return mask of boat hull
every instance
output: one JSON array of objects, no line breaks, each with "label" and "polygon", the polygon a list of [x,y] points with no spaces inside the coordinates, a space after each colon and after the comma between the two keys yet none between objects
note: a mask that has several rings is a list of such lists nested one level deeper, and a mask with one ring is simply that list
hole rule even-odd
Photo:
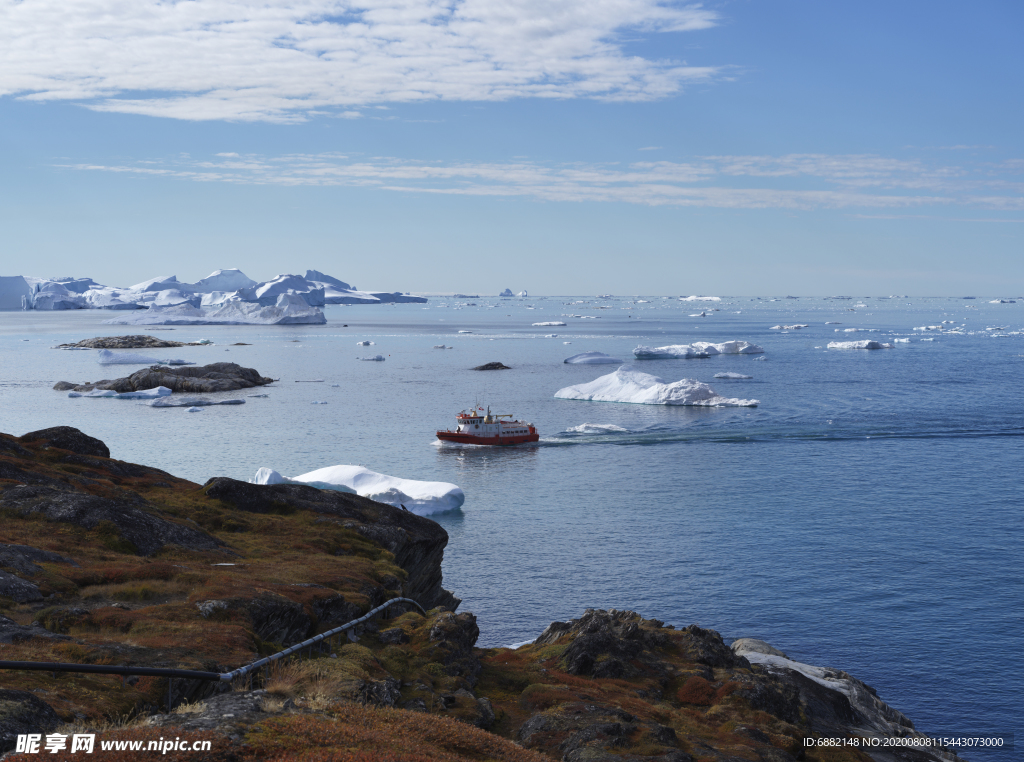
[{"label": "boat hull", "polygon": [[464,444],[491,446],[508,446],[539,441],[539,434],[535,433],[521,435],[491,436],[483,436],[447,431],[436,431],[437,438],[442,441]]}]

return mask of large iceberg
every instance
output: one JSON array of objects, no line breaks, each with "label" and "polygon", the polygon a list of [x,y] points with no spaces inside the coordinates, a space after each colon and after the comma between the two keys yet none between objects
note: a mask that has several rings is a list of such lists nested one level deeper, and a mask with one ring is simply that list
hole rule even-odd
[{"label": "large iceberg", "polygon": [[508,288],[506,288],[497,296],[502,297],[506,297],[504,298],[512,297],[514,296],[513,292]]},{"label": "large iceberg", "polygon": [[299,296],[310,306],[323,306],[325,302],[325,288],[297,275],[279,275],[275,279],[238,291],[241,298],[247,302],[256,302],[263,306],[270,306],[275,304],[280,296],[292,293]]},{"label": "large iceberg", "polygon": [[326,324],[326,318],[320,309],[308,305],[300,295],[284,293],[278,297],[275,306],[265,306],[250,302],[232,301],[210,308],[196,308],[189,304],[183,304],[167,307],[154,306],[145,312],[122,316],[103,321],[107,324],[132,325],[213,325],[217,324],[238,325]]},{"label": "large iceberg", "polygon": [[863,340],[861,341],[831,342],[826,346],[831,349],[872,349],[893,348],[892,343],[884,343],[872,340]]},{"label": "large iceberg", "polygon": [[230,292],[238,291],[253,286],[257,283],[238,269],[219,269],[194,284],[186,284],[193,293]]},{"label": "large iceberg", "polygon": [[85,309],[88,305],[86,299],[77,293],[69,290],[65,284],[52,281],[44,281],[35,285],[35,291],[33,295],[33,308],[37,310],[50,311]]},{"label": "large iceberg", "polygon": [[288,478],[269,468],[260,468],[250,483],[259,484],[279,484],[283,483],[300,484],[355,494],[397,507],[404,507],[411,512],[421,515],[426,515],[459,509],[465,501],[464,491],[455,484],[440,482],[410,480],[378,473],[358,465],[337,465],[316,470],[296,477]]},{"label": "large iceberg", "polygon": [[753,407],[758,405],[760,401],[721,397],[707,384],[690,379],[682,379],[676,382],[667,382],[656,376],[642,372],[630,365],[623,365],[614,372],[588,383],[570,386],[556,392],[554,398],[592,401],[711,407],[744,406]]},{"label": "large iceberg", "polygon": [[693,342],[692,344],[674,345],[653,348],[641,345],[632,350],[636,359],[680,359],[701,358],[721,354],[764,354],[764,348],[746,341],[733,340],[721,343],[699,342]]},{"label": "large iceberg", "polygon": [[26,310],[32,307],[32,287],[24,276],[0,276],[0,310]]},{"label": "large iceberg", "polygon": [[601,352],[595,351],[591,351],[574,355],[564,360],[564,363],[573,364],[622,364],[623,361]]}]

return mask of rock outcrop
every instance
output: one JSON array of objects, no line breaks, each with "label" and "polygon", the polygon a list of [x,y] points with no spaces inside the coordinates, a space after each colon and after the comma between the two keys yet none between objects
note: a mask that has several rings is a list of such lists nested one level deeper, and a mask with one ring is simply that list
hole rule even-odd
[{"label": "rock outcrop", "polygon": [[88,436],[76,428],[65,426],[59,426],[27,433],[19,439],[24,442],[34,442],[42,440],[49,446],[60,448],[76,454],[106,458],[110,457],[109,449],[101,440]]},{"label": "rock outcrop", "polygon": [[60,719],[50,706],[30,692],[18,690],[8,690],[0,688],[0,754],[16,749],[17,735],[33,733],[46,733],[55,729],[60,723]]},{"label": "rock outcrop", "polygon": [[76,384],[64,381],[57,383],[53,388],[58,391],[88,392],[95,390],[110,390],[120,393],[147,390],[162,386],[169,388],[174,392],[207,393],[239,390],[273,383],[274,379],[261,376],[255,369],[242,367],[234,363],[215,363],[204,366],[178,367],[155,366],[140,370],[124,378]]},{"label": "rock outcrop", "polygon": [[500,362],[491,362],[483,365],[477,366],[471,369],[478,371],[498,370],[505,369],[511,369],[511,367],[507,366]]},{"label": "rock outcrop", "polygon": [[58,348],[120,349],[149,348],[170,348],[186,346],[197,346],[201,343],[186,343],[161,339],[147,335],[129,335],[125,336],[116,336],[98,337],[87,339],[74,343],[58,345]]}]

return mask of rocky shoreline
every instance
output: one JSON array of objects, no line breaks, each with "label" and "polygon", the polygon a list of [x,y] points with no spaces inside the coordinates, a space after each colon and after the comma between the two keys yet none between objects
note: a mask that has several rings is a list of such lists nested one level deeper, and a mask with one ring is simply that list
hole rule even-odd
[{"label": "rocky shoreline", "polygon": [[737,762],[844,762],[957,762],[958,756],[943,750],[902,747],[895,751],[815,745],[814,739],[921,738],[908,718],[881,700],[871,688],[844,672],[802,664],[762,641],[742,637],[728,646],[718,632],[693,625],[681,628],[628,611],[587,610],[579,619],[552,623],[532,643],[513,650],[476,648],[479,628],[472,613],[457,613],[461,601],[442,586],[441,566],[448,534],[432,520],[354,495],[293,484],[255,485],[217,476],[201,486],[149,467],[111,459],[104,443],[67,426],[0,438],[0,659],[124,664],[225,671],[358,617],[391,597],[412,597],[428,612],[407,611],[359,626],[341,647],[279,666],[249,686],[178,680],[172,687],[173,711],[166,711],[167,680],[30,672],[0,671],[0,751],[8,759],[33,759],[11,752],[18,733],[101,732],[105,738],[148,739],[174,734],[214,741],[212,760],[476,759],[585,762]]}]

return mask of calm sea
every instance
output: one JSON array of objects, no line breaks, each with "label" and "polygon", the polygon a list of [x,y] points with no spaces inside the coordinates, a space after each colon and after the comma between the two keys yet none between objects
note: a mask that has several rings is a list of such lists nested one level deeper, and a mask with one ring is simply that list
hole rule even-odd
[{"label": "calm sea", "polygon": [[[456,482],[468,496],[462,512],[434,516],[452,535],[445,559],[445,582],[479,618],[482,645],[502,645],[533,638],[551,621],[579,616],[586,607],[626,608],[679,625],[698,623],[732,637],[759,636],[800,661],[848,670],[930,734],[1006,734],[1021,729],[1019,684],[1009,660],[1020,653],[1024,599],[1020,473],[1024,458],[1024,302],[994,305],[979,299],[726,299],[714,304],[651,298],[552,297],[529,299],[433,299],[428,306],[328,307],[326,326],[154,328],[137,331],[178,340],[212,339],[215,345],[147,352],[201,362],[234,361],[279,379],[264,398],[196,413],[107,399],[73,399],[50,389],[57,380],[86,381],[128,374],[130,366],[100,367],[93,352],[54,351],[54,344],[133,330],[100,324],[109,312],[0,313],[0,430],[16,434],[55,425],[73,425],[105,441],[117,458],[153,465],[200,483],[217,474],[248,480],[263,465],[292,476],[332,464],[358,464],[399,477]],[[758,408],[695,409],[554,400],[558,388],[595,379],[616,367],[565,365],[564,357],[594,349],[628,360],[636,344],[659,345],[734,339],[764,346],[766,355],[647,361],[640,367],[671,382],[686,377],[709,382],[723,395],[760,399]],[[543,436],[538,446],[502,449],[437,446],[432,433],[476,401],[535,423]],[[826,350],[828,341],[911,338],[890,350]],[[499,360],[513,370],[475,373],[470,367]],[[970,760],[1010,760],[1014,754],[973,751]],[[740,382],[712,378],[724,370],[754,376]],[[564,328],[531,325],[564,320]],[[359,362],[378,353],[386,362]]]}]

